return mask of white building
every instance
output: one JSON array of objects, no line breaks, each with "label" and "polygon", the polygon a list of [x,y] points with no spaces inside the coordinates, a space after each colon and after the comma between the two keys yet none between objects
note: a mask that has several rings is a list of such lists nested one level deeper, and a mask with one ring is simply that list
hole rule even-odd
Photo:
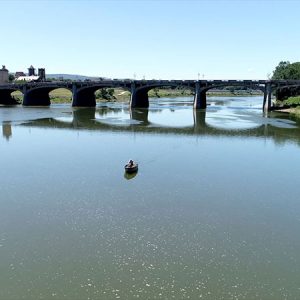
[{"label": "white building", "polygon": [[25,82],[37,81],[41,78],[40,77],[35,75],[30,75],[32,76],[21,76],[15,79],[17,81],[27,81]]}]

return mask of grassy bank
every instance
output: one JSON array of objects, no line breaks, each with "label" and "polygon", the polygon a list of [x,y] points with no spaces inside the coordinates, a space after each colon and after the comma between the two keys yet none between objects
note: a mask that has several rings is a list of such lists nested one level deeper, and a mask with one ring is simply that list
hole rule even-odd
[{"label": "grassy bank", "polygon": [[300,106],[300,96],[295,96],[297,97],[291,97],[283,101],[282,104],[284,106],[291,107],[295,107]]},{"label": "grassy bank", "polygon": [[300,106],[293,108],[290,109],[290,113],[291,113],[297,116],[298,117],[300,117]]},{"label": "grassy bank", "polygon": [[295,96],[297,97],[291,97],[283,101],[276,101],[275,106],[276,106],[276,110],[279,111],[292,114],[297,116],[300,117],[300,96]]}]

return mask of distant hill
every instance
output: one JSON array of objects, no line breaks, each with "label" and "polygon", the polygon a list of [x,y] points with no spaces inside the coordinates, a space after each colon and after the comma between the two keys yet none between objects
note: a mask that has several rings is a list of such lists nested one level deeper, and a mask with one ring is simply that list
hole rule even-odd
[{"label": "distant hill", "polygon": [[87,79],[94,80],[99,79],[99,77],[94,77],[81,75],[67,74],[46,74],[46,78],[53,78],[58,79],[60,78],[72,80],[74,81],[79,80],[83,80]]}]

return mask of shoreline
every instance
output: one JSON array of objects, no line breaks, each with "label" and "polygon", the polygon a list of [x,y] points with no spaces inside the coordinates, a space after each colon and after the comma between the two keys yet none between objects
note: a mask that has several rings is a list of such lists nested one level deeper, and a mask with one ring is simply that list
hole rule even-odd
[{"label": "shoreline", "polygon": [[281,113],[296,115],[294,116],[300,117],[300,107],[291,107],[289,108],[282,108],[274,109],[274,111],[279,112],[283,112]]}]

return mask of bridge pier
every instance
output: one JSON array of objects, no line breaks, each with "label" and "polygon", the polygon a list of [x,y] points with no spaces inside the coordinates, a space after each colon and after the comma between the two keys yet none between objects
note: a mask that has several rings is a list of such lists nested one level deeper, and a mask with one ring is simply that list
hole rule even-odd
[{"label": "bridge pier", "polygon": [[95,107],[96,105],[96,100],[95,93],[94,89],[80,88],[77,87],[76,84],[73,84],[72,89],[72,96],[73,94],[72,102],[72,106],[75,107]]},{"label": "bridge pier", "polygon": [[271,110],[272,105],[271,96],[272,98],[272,93],[271,82],[270,84],[269,82],[265,84],[264,96],[263,101],[263,111],[266,112]]},{"label": "bridge pier", "polygon": [[25,86],[24,85],[23,92],[24,96],[22,105],[23,104],[25,106],[50,106],[50,99],[49,92],[52,90],[48,88],[42,89],[44,88],[37,88],[29,89]]},{"label": "bridge pier", "polygon": [[207,107],[206,90],[203,90],[201,87],[199,82],[196,82],[195,87],[195,92],[194,101],[193,105],[194,109],[205,109]]},{"label": "bridge pier", "polygon": [[148,108],[149,106],[149,100],[148,93],[148,89],[144,88],[141,88],[137,89],[134,82],[131,85],[131,92],[130,107],[133,108]]}]

